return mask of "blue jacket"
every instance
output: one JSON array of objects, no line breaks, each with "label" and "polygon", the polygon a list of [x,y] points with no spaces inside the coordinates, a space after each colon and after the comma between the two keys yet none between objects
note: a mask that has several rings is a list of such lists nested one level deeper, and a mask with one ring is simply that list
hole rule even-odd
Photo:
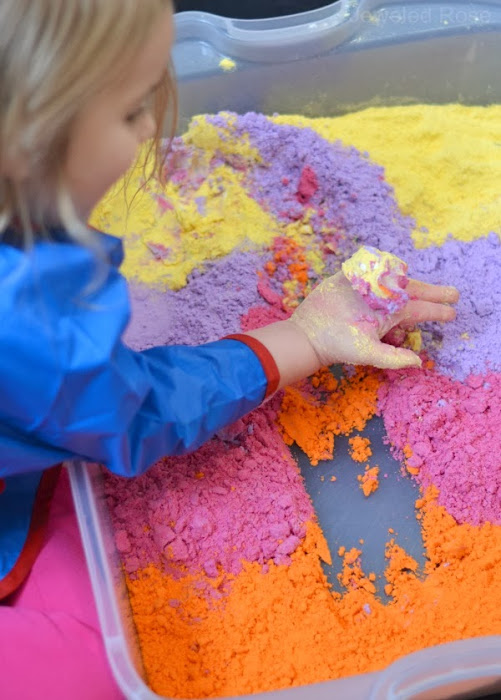
[{"label": "blue jacket", "polygon": [[26,541],[37,499],[46,502],[54,481],[48,471],[42,479],[44,469],[75,456],[103,464],[116,474],[131,476],[141,474],[160,457],[191,452],[222,428],[258,406],[266,395],[276,388],[279,373],[268,351],[256,341],[240,335],[195,347],[180,346],[158,347],[140,352],[133,351],[120,340],[131,315],[126,282],[118,270],[123,254],[120,240],[96,231],[96,242],[105,254],[105,260],[99,264],[93,251],[69,241],[63,231],[52,231],[52,241],[40,241],[28,250],[4,243],[0,247],[0,480],[0,579],[0,598],[13,586],[2,586],[2,578],[10,580]]}]

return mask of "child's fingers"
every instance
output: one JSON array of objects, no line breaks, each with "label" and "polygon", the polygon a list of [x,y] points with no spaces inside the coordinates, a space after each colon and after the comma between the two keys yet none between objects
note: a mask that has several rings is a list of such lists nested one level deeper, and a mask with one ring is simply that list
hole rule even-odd
[{"label": "child's fingers", "polygon": [[429,284],[415,279],[409,279],[408,283],[405,290],[412,299],[418,299],[424,301],[443,303],[456,303],[459,298],[459,292],[455,287]]},{"label": "child's fingers", "polygon": [[399,325],[405,328],[411,327],[419,323],[427,321],[448,322],[454,320],[456,316],[456,312],[454,308],[442,303],[436,303],[428,301],[418,300],[410,300],[394,319],[394,325]]}]

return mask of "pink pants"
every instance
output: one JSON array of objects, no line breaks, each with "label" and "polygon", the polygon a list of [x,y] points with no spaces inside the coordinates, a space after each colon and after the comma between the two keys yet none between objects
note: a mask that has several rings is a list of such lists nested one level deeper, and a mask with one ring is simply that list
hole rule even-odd
[{"label": "pink pants", "polygon": [[36,698],[49,698],[53,700],[114,700],[123,698],[109,668],[100,630],[71,496],[68,475],[63,468],[51,507],[45,543],[27,579],[19,590],[0,605],[0,698],[7,700],[32,700]]}]

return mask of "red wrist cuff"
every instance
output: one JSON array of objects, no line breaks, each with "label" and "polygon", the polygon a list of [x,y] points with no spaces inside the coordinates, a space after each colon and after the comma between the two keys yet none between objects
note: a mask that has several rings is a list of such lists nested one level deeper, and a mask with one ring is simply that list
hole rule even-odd
[{"label": "red wrist cuff", "polygon": [[273,357],[269,351],[260,341],[253,337],[243,334],[233,334],[224,337],[224,339],[232,339],[246,344],[256,355],[260,361],[266,376],[268,384],[264,399],[272,395],[277,389],[279,384],[280,378],[279,370]]},{"label": "red wrist cuff", "polygon": [[14,592],[24,581],[32,567],[44,543],[51,502],[59,477],[61,469],[61,464],[45,470],[41,478],[36,493],[28,532],[22,549],[13,567],[0,582],[0,600]]}]

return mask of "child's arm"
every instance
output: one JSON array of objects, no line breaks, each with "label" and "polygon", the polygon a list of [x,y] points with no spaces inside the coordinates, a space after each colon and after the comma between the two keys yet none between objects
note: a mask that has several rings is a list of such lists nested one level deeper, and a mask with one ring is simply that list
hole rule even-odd
[{"label": "child's arm", "polygon": [[418,356],[410,350],[394,347],[379,340],[395,327],[412,327],[423,321],[452,321],[455,317],[455,311],[449,304],[457,302],[459,294],[454,287],[431,285],[411,279],[406,289],[411,299],[398,313],[390,315],[369,308],[358,293],[354,291],[344,275],[340,272],[321,283],[303,302],[289,320],[276,323],[247,333],[265,345],[274,358],[279,370],[281,387],[311,374],[320,367],[338,363],[371,365],[382,368],[400,368],[410,366],[420,366],[421,362]]},{"label": "child's arm", "polygon": [[106,281],[85,298],[84,291],[97,279],[93,253],[74,245],[41,244],[26,252],[4,246],[0,258],[0,380],[3,395],[0,404],[0,477],[43,468],[74,456],[103,463],[116,473],[131,476],[142,473],[160,457],[192,451],[225,426],[257,407],[276,387],[309,375],[322,365],[338,362],[368,363],[384,366],[415,364],[414,355],[382,345],[378,340],[394,323],[452,318],[454,312],[440,304],[424,302],[424,291],[440,300],[454,301],[454,295],[440,288],[416,286],[421,301],[409,302],[404,315],[394,316],[388,323],[366,308],[360,298],[337,276],[325,281],[307,298],[290,319],[242,336],[243,342],[225,339],[197,347],[174,346],[134,352],[120,340],[128,320],[129,307],[126,281],[112,265],[107,268]]}]

